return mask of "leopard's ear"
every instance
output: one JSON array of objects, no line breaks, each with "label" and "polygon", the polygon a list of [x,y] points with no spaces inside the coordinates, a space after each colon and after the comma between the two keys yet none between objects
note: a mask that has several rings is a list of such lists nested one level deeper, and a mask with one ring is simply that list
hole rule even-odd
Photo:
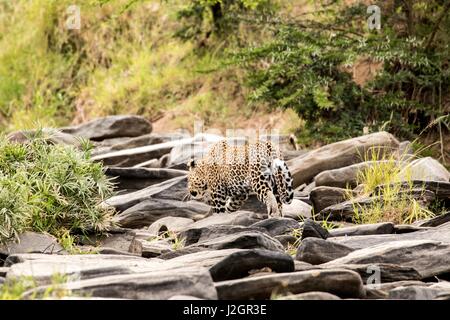
[{"label": "leopard's ear", "polygon": [[195,160],[193,158],[189,160],[187,165],[188,165],[189,170],[191,170],[195,168],[196,164]]}]

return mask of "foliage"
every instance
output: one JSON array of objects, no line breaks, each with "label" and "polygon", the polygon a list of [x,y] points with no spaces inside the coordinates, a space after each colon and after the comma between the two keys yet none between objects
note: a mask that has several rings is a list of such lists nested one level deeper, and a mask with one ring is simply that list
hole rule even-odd
[{"label": "foliage", "polygon": [[90,151],[87,149],[80,151],[71,146],[48,144],[43,133],[39,131],[34,137],[30,137],[29,142],[22,144],[8,141],[5,137],[0,137],[0,242],[14,238],[21,232],[25,230],[32,230],[40,232],[47,232],[61,238],[66,238],[75,232],[84,232],[89,230],[102,231],[106,230],[111,224],[112,209],[100,206],[101,202],[112,194],[112,184],[105,175],[101,164],[92,162],[90,158]]},{"label": "foliage", "polygon": [[274,1],[268,0],[190,0],[185,2],[185,5],[178,10],[177,14],[177,18],[182,21],[180,28],[176,31],[175,35],[180,38],[186,40],[195,39],[193,40],[203,41],[213,35],[221,39],[233,40],[238,42],[243,39],[239,38],[240,34],[238,31],[243,22],[242,16],[257,17],[257,19],[262,19],[273,14],[275,9]]},{"label": "foliage", "polygon": [[[392,222],[398,224],[409,224],[416,221],[433,217],[436,214],[426,208],[419,199],[423,198],[426,189],[423,187],[414,186],[408,167],[405,167],[406,155],[398,155],[382,151],[378,149],[370,149],[365,156],[364,160],[373,163],[357,173],[357,184],[363,186],[361,194],[357,195],[350,189],[347,191],[348,199],[353,201],[354,217],[354,222],[362,224],[384,222]],[[371,196],[374,201],[369,204],[362,205],[357,203],[358,197],[362,195],[365,196]]]},{"label": "foliage", "polygon": [[[444,98],[449,96],[450,80],[449,57],[450,2],[409,0],[395,2],[387,1],[375,3],[381,7],[382,25],[380,30],[368,30],[366,6],[359,2],[344,6],[342,1],[323,4],[320,9],[295,19],[288,16],[272,19],[273,40],[234,52],[230,64],[240,64],[247,72],[247,83],[253,90],[250,99],[254,101],[265,101],[279,108],[293,108],[306,122],[305,130],[300,135],[311,135],[320,140],[329,142],[361,134],[366,126],[370,130],[386,129],[402,137],[409,138],[418,133],[430,122],[450,111],[444,105]],[[358,70],[369,70],[376,69],[367,79],[354,78]]]}]

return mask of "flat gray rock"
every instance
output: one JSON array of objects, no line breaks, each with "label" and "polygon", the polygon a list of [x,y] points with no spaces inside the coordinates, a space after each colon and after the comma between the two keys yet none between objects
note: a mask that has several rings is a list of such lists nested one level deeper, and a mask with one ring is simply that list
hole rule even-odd
[{"label": "flat gray rock", "polygon": [[0,256],[7,256],[11,254],[24,253],[44,253],[48,254],[55,253],[62,253],[64,250],[58,242],[56,238],[48,234],[39,233],[33,232],[25,232],[21,234],[20,233],[18,241],[10,241],[4,245],[0,245]]},{"label": "flat gray rock", "polygon": [[212,277],[214,281],[221,281],[242,278],[249,275],[249,271],[256,269],[268,268],[273,271],[278,273],[289,272],[294,272],[294,262],[291,256],[284,253],[258,249],[254,249],[252,250],[245,250],[233,253],[217,263],[209,269]]},{"label": "flat gray rock", "polygon": [[[89,295],[97,297],[129,299],[165,300],[176,295],[194,296],[203,299],[213,300],[218,298],[210,275],[207,269],[203,268],[186,268],[175,271],[161,271],[145,272],[137,274],[113,275],[66,283],[59,287],[69,290],[74,294],[79,295]],[[25,297],[29,296],[34,292],[43,292],[47,287],[39,287],[24,294]]]},{"label": "flat gray rock", "polygon": [[161,168],[136,168],[110,167],[106,169],[105,174],[109,177],[113,178],[117,192],[131,192],[146,188],[146,187],[160,183],[173,178],[187,175],[187,171]]},{"label": "flat gray rock", "polygon": [[358,225],[350,227],[346,227],[333,229],[329,231],[330,237],[351,236],[367,235],[382,234],[391,234],[395,232],[395,228],[393,223],[389,222],[382,222],[384,223],[368,224]]},{"label": "flat gray rock", "polygon": [[134,137],[146,134],[151,133],[152,129],[151,123],[144,118],[139,116],[129,115],[116,115],[114,116],[109,116],[95,119],[85,123],[76,126],[61,128],[62,132],[71,134],[93,140],[101,140],[120,137]]},{"label": "flat gray rock", "polygon": [[196,219],[207,214],[211,208],[208,205],[195,201],[184,202],[175,200],[152,198],[142,201],[120,213],[114,217],[115,220],[120,226],[130,228],[139,228],[146,227],[158,220],[169,215],[173,217],[178,217],[192,219]]},{"label": "flat gray rock", "polygon": [[284,248],[279,241],[275,239],[264,233],[256,231],[242,231],[244,232],[235,233],[228,235],[221,236],[216,238],[205,240],[192,245],[194,247],[200,247],[217,250],[237,248],[238,249],[264,249],[281,252],[284,252]]},{"label": "flat gray rock", "polygon": [[342,188],[323,186],[319,186],[311,190],[310,194],[310,198],[313,205],[314,211],[317,213],[326,208],[327,207],[338,204],[347,200],[347,196],[348,190]]},{"label": "flat gray rock", "polygon": [[345,188],[349,187],[353,188],[357,186],[357,182],[358,174],[374,166],[381,165],[390,161],[382,160],[379,161],[371,161],[363,162],[340,168],[330,170],[326,170],[317,175],[314,179],[317,187],[322,186]]},{"label": "flat gray rock", "polygon": [[450,272],[450,244],[443,243],[438,241],[424,240],[406,240],[404,241],[395,241],[381,244],[354,251],[345,256],[326,263],[322,266],[331,267],[335,267],[350,264],[375,264],[379,263],[396,264],[407,267],[414,268],[420,275],[422,279],[431,277]]},{"label": "flat gray rock", "polygon": [[305,238],[301,243],[297,251],[296,256],[296,260],[303,261],[315,265],[320,264],[334,260],[341,257],[345,256],[355,250],[344,245],[325,240],[318,238]]},{"label": "flat gray rock", "polygon": [[331,237],[328,241],[333,241],[355,249],[367,248],[376,245],[394,241],[417,240],[425,240],[440,241],[446,243],[450,243],[450,222],[449,222],[437,227],[425,230],[400,234],[386,234],[372,235],[350,236]]},{"label": "flat gray rock", "polygon": [[272,236],[291,234],[293,231],[301,228],[302,224],[295,220],[290,218],[278,218],[274,217],[274,218],[265,219],[252,225],[252,227],[263,228]]},{"label": "flat gray rock", "polygon": [[389,150],[393,150],[398,149],[399,143],[394,136],[386,132],[375,133],[330,144],[317,149],[297,158],[292,159],[287,162],[289,168],[292,174],[294,181],[294,187],[298,187],[304,183],[308,183],[318,174],[323,171],[333,169],[340,168],[357,163],[362,162],[364,156],[369,149],[379,147]]},{"label": "flat gray rock", "polygon": [[215,284],[219,299],[230,300],[253,299],[267,299],[274,295],[290,293],[291,294],[296,294],[315,291],[327,292],[345,298],[362,298],[365,294],[363,284],[361,278],[356,272],[340,269],[333,270],[314,270],[295,272],[283,274],[272,274],[268,275],[251,277],[242,279],[222,281]]}]

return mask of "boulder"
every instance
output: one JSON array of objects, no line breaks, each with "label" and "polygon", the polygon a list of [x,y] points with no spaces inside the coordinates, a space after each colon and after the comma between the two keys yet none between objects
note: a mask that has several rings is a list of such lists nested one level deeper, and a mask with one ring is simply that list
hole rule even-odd
[{"label": "boulder", "polygon": [[143,201],[150,199],[160,199],[182,201],[187,193],[187,176],[180,176],[168,180],[128,194],[122,195],[117,195],[105,200],[104,205],[113,206],[117,211],[121,212]]},{"label": "boulder", "polygon": [[404,241],[397,241],[384,243],[370,247],[353,251],[347,255],[324,264],[324,266],[333,267],[348,264],[374,264],[378,263],[397,264],[402,266],[415,268],[422,278],[422,279],[431,277],[450,272],[450,244],[443,243],[438,241],[424,240],[406,240]]},{"label": "boulder", "polygon": [[339,269],[333,270],[313,270],[294,272],[283,274],[273,274],[233,280],[222,281],[215,284],[219,299],[230,300],[253,299],[267,299],[274,295],[286,294],[287,293],[294,294],[317,291],[326,292],[345,298],[360,298],[364,297],[364,288],[360,276],[356,273],[352,271]]},{"label": "boulder", "polygon": [[192,201],[185,202],[166,199],[158,199],[150,198],[150,199],[142,201],[120,213],[114,217],[115,222],[119,224],[120,226],[130,228],[138,228],[147,227],[159,219],[167,216],[187,218],[190,219],[197,219],[197,218],[207,214],[210,210],[209,206],[200,202]]},{"label": "boulder", "polygon": [[92,161],[101,161],[104,165],[109,166],[131,167],[142,163],[152,159],[159,158],[166,154],[170,152],[174,147],[183,145],[192,141],[192,138],[188,138],[184,139],[176,140],[158,144],[133,148],[129,149],[119,150],[97,155],[92,157]]},{"label": "boulder", "polygon": [[[314,179],[316,186],[325,186],[342,188],[346,188],[348,187],[353,188],[357,186],[358,174],[374,166],[378,166],[389,162],[389,160],[382,160],[378,161],[369,161],[363,162],[340,168],[329,170],[323,171],[317,175]],[[401,165],[399,161],[397,165]]]},{"label": "boulder", "polygon": [[409,164],[403,168],[399,175],[399,179],[408,180],[406,181],[414,180],[437,181],[449,182],[450,178],[450,172],[441,164],[436,160],[430,157],[426,157],[424,158],[416,159]]},{"label": "boulder", "polygon": [[140,147],[152,145],[159,144],[181,139],[183,138],[187,138],[186,136],[174,134],[156,134],[152,133],[150,134],[145,134],[140,136],[127,138],[119,138],[104,140],[99,143],[97,143],[96,148],[92,151],[94,156],[110,152]]},{"label": "boulder", "polygon": [[304,221],[301,238],[302,240],[311,237],[325,239],[327,239],[330,233],[319,224],[311,219],[308,219]]},{"label": "boulder", "polygon": [[333,229],[329,231],[330,237],[354,236],[363,235],[386,234],[390,234],[395,233],[396,230],[394,224],[390,222],[381,222],[383,223],[367,224],[359,225],[348,227]]},{"label": "boulder", "polygon": [[311,218],[312,216],[312,206],[303,201],[294,198],[291,204],[283,204],[282,209],[283,217],[288,218],[299,220],[306,218]]},{"label": "boulder", "polygon": [[280,235],[291,234],[295,230],[299,229],[303,226],[299,222],[293,219],[289,218],[279,218],[275,217],[273,218],[266,219],[251,225],[252,227],[261,228],[265,229],[271,236],[276,236]]},{"label": "boulder", "polygon": [[355,249],[361,249],[389,242],[412,240],[429,240],[450,243],[450,223],[446,223],[437,227],[428,229],[426,230],[400,234],[386,234],[370,235],[350,236],[330,237],[329,240],[342,244]]},{"label": "boulder", "polygon": [[291,256],[284,253],[258,249],[254,249],[252,250],[245,250],[233,253],[214,265],[209,270],[214,281],[221,281],[241,278],[249,275],[249,271],[256,269],[269,268],[269,269],[278,273],[289,272],[294,272],[294,262]]},{"label": "boulder", "polygon": [[304,183],[308,183],[318,174],[323,171],[340,168],[364,161],[362,156],[369,150],[373,148],[381,148],[390,151],[398,148],[399,143],[395,137],[385,131],[375,133],[330,144],[310,152],[303,156],[289,160],[287,164],[292,174],[294,181],[294,188]]},{"label": "boulder", "polygon": [[427,286],[414,286],[398,287],[393,289],[389,291],[388,295],[388,299],[403,300],[432,300],[440,295],[445,294],[450,294],[450,287],[449,282],[441,282]]},{"label": "boulder", "polygon": [[238,248],[239,249],[263,249],[275,251],[284,252],[284,248],[279,241],[275,239],[264,233],[256,231],[245,231],[222,236],[215,238],[197,242],[190,246],[196,247],[200,247],[217,250],[226,249]]},{"label": "boulder", "polygon": [[254,227],[250,227],[235,225],[211,225],[211,226],[199,228],[190,228],[183,230],[180,234],[180,238],[184,239],[186,245],[189,245],[217,238],[219,237],[231,235],[243,232],[257,232],[268,233],[265,228]]},{"label": "boulder", "polygon": [[139,116],[129,115],[118,115],[116,116],[109,116],[92,120],[90,121],[76,126],[61,128],[62,132],[71,134],[93,140],[101,140],[119,137],[134,137],[146,134],[151,133],[152,129],[151,123],[144,118]]},{"label": "boulder", "polygon": [[147,168],[132,168],[112,167],[106,168],[105,174],[110,177],[114,178],[114,181],[116,189],[121,192],[131,192],[146,188],[146,187],[160,183],[170,179],[187,175],[186,171],[170,169],[156,168],[151,169]]},{"label": "boulder", "polygon": [[297,251],[296,256],[296,260],[303,261],[315,265],[325,263],[345,256],[355,250],[346,246],[335,243],[318,238],[305,238],[301,243]]},{"label": "boulder", "polygon": [[4,245],[0,245],[0,256],[7,256],[12,254],[27,253],[44,253],[48,254],[55,253],[62,253],[64,250],[58,242],[56,238],[48,234],[39,233],[33,232],[25,232],[20,234],[18,240],[13,240],[8,242]]},{"label": "boulder", "polygon": [[345,189],[333,187],[323,186],[313,188],[310,193],[310,198],[313,205],[314,211],[317,213],[326,208],[330,206],[338,204],[348,199],[348,193],[352,191],[350,191]]},{"label": "boulder", "polygon": [[450,211],[448,211],[448,212],[426,220],[417,222],[417,226],[420,227],[435,227],[441,225],[445,223],[450,222]]},{"label": "boulder", "polygon": [[[177,272],[169,271],[161,271],[145,272],[137,274],[126,274],[106,276],[85,280],[70,282],[57,286],[78,295],[89,295],[97,297],[132,299],[155,300],[165,300],[176,295],[181,295],[194,296],[203,299],[213,300],[218,298],[210,275],[207,269],[203,268],[185,268],[177,270]],[[42,292],[48,289],[48,287],[39,287],[25,293],[23,297],[28,297],[37,292]]]},{"label": "boulder", "polygon": [[172,232],[179,232],[185,229],[190,225],[194,223],[194,220],[188,218],[178,217],[168,216],[170,217],[164,217],[159,219],[150,225],[148,229],[148,232],[154,235],[158,235],[167,231]]},{"label": "boulder", "polygon": [[197,221],[191,225],[189,225],[189,229],[196,229],[213,226],[214,225],[232,225],[249,226],[264,219],[261,216],[252,212],[242,211],[237,211],[232,213],[226,214],[213,214],[203,219]]}]

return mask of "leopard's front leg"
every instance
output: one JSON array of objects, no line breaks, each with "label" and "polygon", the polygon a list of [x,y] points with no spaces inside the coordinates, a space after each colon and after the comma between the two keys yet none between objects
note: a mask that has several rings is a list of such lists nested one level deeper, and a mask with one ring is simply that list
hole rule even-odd
[{"label": "leopard's front leg", "polygon": [[281,216],[281,211],[276,198],[273,192],[272,188],[272,184],[270,180],[270,171],[268,168],[268,166],[262,163],[257,170],[253,170],[251,173],[251,182],[253,191],[257,194],[258,199],[266,204],[269,217],[274,216]]}]

